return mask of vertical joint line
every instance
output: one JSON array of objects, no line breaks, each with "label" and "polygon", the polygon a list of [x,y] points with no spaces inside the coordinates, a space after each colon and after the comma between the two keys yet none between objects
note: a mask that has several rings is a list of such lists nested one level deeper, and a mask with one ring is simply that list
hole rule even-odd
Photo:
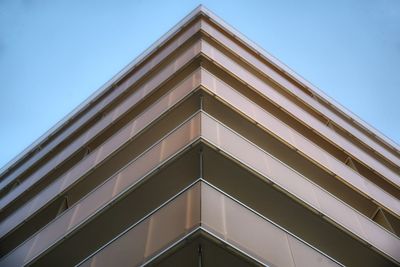
[{"label": "vertical joint line", "polygon": [[199,170],[200,168],[199,172],[200,170],[199,176],[200,174],[200,178],[203,178],[203,148],[201,147],[199,151]]},{"label": "vertical joint line", "polygon": [[203,95],[204,94],[200,93],[200,111],[203,111]]},{"label": "vertical joint line", "polygon": [[198,267],[202,267],[202,249],[201,244],[199,244],[198,249]]}]

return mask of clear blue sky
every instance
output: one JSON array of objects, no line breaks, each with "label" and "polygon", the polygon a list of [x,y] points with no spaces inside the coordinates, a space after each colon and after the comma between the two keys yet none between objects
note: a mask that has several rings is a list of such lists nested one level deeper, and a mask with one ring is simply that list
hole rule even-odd
[{"label": "clear blue sky", "polygon": [[198,5],[202,3],[230,24],[336,100],[396,142],[400,142],[400,0],[264,1],[238,0],[220,1],[117,1],[0,0],[0,168],[61,119]]}]

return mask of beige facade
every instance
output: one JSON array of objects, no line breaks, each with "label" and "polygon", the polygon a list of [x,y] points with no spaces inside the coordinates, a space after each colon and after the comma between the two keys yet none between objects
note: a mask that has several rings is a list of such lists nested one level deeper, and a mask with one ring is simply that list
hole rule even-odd
[{"label": "beige facade", "polygon": [[395,266],[400,264],[400,148],[349,112],[234,30],[201,5],[54,128],[3,169],[0,175],[0,266],[137,266],[142,265],[173,266]]}]

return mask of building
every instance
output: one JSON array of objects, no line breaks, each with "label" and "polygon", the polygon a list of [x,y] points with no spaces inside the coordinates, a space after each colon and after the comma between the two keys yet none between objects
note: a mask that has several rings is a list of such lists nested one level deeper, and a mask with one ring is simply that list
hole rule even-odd
[{"label": "building", "polygon": [[400,147],[389,140],[329,99],[324,94],[245,38],[201,5],[60,123],[2,170],[0,182],[0,247],[1,251],[0,266],[128,266],[145,265],[168,266],[395,266],[400,264]]}]

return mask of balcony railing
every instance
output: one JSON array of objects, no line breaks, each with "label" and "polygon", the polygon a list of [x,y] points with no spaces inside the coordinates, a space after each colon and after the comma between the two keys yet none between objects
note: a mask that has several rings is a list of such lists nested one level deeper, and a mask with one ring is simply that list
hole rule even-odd
[{"label": "balcony railing", "polygon": [[165,251],[183,238],[190,236],[196,230],[210,233],[228,245],[263,265],[270,266],[343,266],[320,251],[314,248],[261,215],[201,179],[181,192],[125,231],[82,262],[78,266],[104,267],[113,265],[118,266],[137,266],[145,264]]}]

